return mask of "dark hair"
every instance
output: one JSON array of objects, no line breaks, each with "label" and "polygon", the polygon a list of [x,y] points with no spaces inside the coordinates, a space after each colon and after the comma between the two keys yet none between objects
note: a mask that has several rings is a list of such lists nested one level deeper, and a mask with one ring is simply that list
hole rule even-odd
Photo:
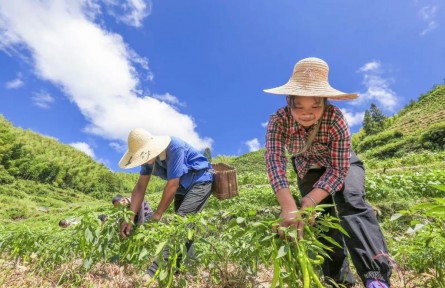
[{"label": "dark hair", "polygon": [[98,219],[103,222],[106,220],[107,216],[104,214],[102,214],[98,216]]},{"label": "dark hair", "polygon": [[113,205],[117,202],[121,201],[124,197],[123,196],[119,194],[112,198],[112,203]]},{"label": "dark hair", "polygon": [[60,220],[59,222],[59,226],[61,227],[65,227],[70,225],[70,222],[67,220]]}]

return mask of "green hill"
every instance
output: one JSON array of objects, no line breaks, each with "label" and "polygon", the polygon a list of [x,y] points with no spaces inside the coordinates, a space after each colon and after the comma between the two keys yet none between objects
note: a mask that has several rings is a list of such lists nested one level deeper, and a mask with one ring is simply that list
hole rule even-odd
[{"label": "green hill", "polygon": [[62,144],[55,139],[42,136],[36,133],[15,127],[0,115],[0,200],[3,205],[0,214],[0,219],[11,220],[19,220],[44,214],[51,210],[66,209],[73,205],[84,205],[102,199],[109,199],[112,195],[126,191],[130,191],[135,182],[132,175],[121,173],[114,173],[100,163],[95,162],[92,158],[70,146]]},{"label": "green hill", "polygon": [[378,133],[373,135],[368,135],[362,130],[352,137],[353,146],[356,152],[364,159],[376,159],[381,160],[396,157],[401,157],[411,153],[419,153],[427,151],[432,151],[439,152],[444,150],[445,146],[445,85],[438,85],[429,92],[420,96],[418,101],[413,101],[407,106],[395,115],[386,119],[385,125],[385,129]]}]

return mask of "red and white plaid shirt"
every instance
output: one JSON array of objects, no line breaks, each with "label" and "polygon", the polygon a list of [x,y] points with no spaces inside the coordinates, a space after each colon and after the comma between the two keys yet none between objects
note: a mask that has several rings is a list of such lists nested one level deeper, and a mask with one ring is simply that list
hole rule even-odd
[{"label": "red and white plaid shirt", "polygon": [[[314,188],[320,188],[331,194],[333,194],[342,188],[350,165],[350,133],[347,122],[340,109],[335,106],[328,104],[321,119],[321,124],[318,132],[310,148],[305,152],[296,156],[295,164],[298,177],[302,179],[306,174],[312,165],[325,167],[326,171],[318,181],[314,184]],[[287,160],[285,150],[286,149],[291,155],[295,155],[304,149],[307,139],[315,125],[308,130],[294,120],[287,106],[280,109],[270,117],[266,137],[266,151],[265,156],[269,180],[274,191],[276,192],[280,189],[290,187],[286,175]]]}]

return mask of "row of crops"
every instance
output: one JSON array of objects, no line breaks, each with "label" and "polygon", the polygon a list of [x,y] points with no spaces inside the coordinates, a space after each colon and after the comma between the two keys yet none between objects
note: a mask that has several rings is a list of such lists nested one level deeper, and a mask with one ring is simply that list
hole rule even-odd
[{"label": "row of crops", "polygon": [[[32,225],[12,225],[0,226],[0,249],[3,259],[27,267],[37,275],[46,277],[58,286],[96,286],[81,276],[101,265],[110,263],[131,271],[137,271],[141,274],[155,258],[162,259],[163,250],[168,248],[170,252],[168,260],[162,261],[154,278],[134,285],[149,284],[154,287],[261,287],[316,287],[329,287],[320,272],[320,266],[329,248],[316,240],[329,228],[341,229],[336,218],[330,217],[319,218],[316,226],[306,225],[305,240],[296,241],[295,231],[285,231],[288,240],[279,239],[271,229],[277,222],[278,206],[264,174],[245,172],[239,175],[240,195],[232,199],[220,201],[212,197],[204,212],[187,218],[178,217],[170,213],[160,222],[146,224],[135,229],[128,239],[122,240],[118,234],[120,220],[129,218],[129,212],[124,209],[103,208],[100,213],[107,213],[107,219],[103,224],[97,217],[99,212],[88,208],[80,209],[74,214],[79,223],[63,230],[53,224],[45,228],[34,229]],[[368,173],[367,196],[380,213],[380,217],[395,269],[393,277],[400,287],[445,287],[445,198],[445,174],[442,169],[419,173],[413,172],[393,175]],[[188,257],[186,242],[193,240],[196,252],[194,257]],[[160,193],[149,195],[154,204],[159,200]],[[70,263],[69,271],[57,268]],[[291,188],[297,196],[296,188]]]}]

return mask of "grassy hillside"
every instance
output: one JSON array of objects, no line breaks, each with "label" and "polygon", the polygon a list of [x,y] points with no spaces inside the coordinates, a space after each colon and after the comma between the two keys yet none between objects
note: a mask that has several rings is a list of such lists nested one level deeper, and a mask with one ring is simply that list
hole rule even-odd
[{"label": "grassy hillside", "polygon": [[419,97],[418,101],[411,103],[394,116],[387,119],[385,125],[385,129],[378,133],[373,135],[366,135],[363,130],[353,136],[352,140],[354,149],[362,158],[370,160],[381,160],[395,157],[397,158],[404,157],[410,153],[423,153],[426,151],[432,151],[439,152],[444,150],[445,146],[445,85],[439,85],[429,92]]},{"label": "grassy hillside", "polygon": [[[14,222],[49,214],[60,215],[69,214],[72,209],[76,207],[101,205],[100,203],[109,205],[109,201],[116,193],[127,194],[131,192],[138,176],[125,173],[114,173],[102,164],[95,162],[92,158],[70,146],[62,144],[55,139],[43,136],[28,130],[18,129],[0,115],[0,199],[2,206],[0,213],[0,222]],[[158,190],[159,186],[155,183]]]}]

